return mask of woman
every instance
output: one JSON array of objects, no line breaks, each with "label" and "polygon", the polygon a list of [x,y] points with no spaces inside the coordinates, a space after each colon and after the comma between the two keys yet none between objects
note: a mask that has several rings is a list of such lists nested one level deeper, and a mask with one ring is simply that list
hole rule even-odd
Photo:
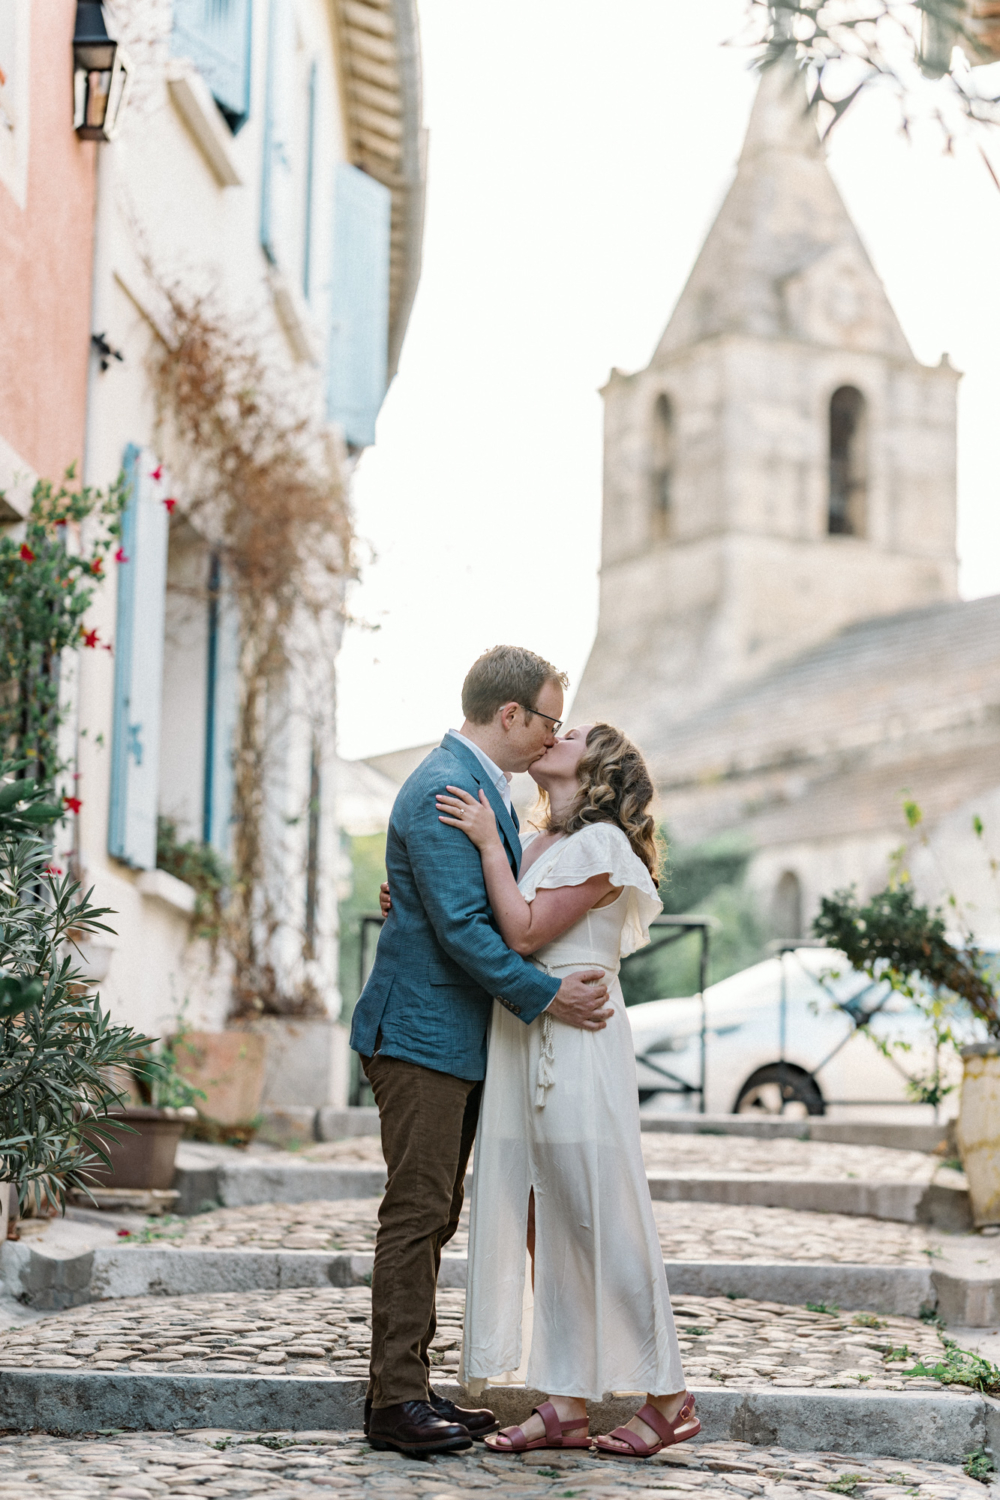
[{"label": "woman", "polygon": [[520,877],[515,883],[488,803],[454,787],[437,798],[441,820],[464,831],[480,851],[492,910],[507,945],[554,974],[602,966],[609,977],[614,1014],[603,1032],[584,1032],[542,1016],[528,1027],[495,1003],[473,1178],[463,1376],[470,1383],[519,1368],[526,1240],[531,1256],[535,1306],[526,1383],[553,1393],[522,1427],[507,1428],[485,1441],[498,1453],[590,1445],[586,1403],[611,1390],[648,1390],[647,1402],[631,1422],[596,1441],[600,1452],[626,1458],[648,1457],[701,1431],[684,1378],[641,1150],[636,1076],[631,1036],[617,975],[621,958],[648,941],[648,925],[661,908],[654,883],[657,860],[654,822],[648,811],[654,791],[641,755],[620,731],[603,724],[573,729],[532,765],[531,774],[543,792],[539,832],[525,837]]}]

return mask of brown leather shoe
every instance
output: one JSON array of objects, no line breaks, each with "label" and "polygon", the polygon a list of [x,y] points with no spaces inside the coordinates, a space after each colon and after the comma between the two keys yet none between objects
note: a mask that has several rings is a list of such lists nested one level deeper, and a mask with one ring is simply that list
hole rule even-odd
[{"label": "brown leather shoe", "polygon": [[457,1423],[465,1427],[474,1440],[480,1439],[493,1432],[499,1430],[500,1424],[490,1409],[464,1409],[450,1400],[439,1396],[431,1389],[429,1395],[429,1403],[437,1415],[444,1420],[451,1423]]},{"label": "brown leather shoe", "polygon": [[442,1420],[428,1402],[415,1400],[372,1410],[369,1424],[368,1439],[370,1446],[379,1451],[392,1450],[408,1453],[456,1451],[472,1447],[472,1440],[467,1429],[462,1424]]}]

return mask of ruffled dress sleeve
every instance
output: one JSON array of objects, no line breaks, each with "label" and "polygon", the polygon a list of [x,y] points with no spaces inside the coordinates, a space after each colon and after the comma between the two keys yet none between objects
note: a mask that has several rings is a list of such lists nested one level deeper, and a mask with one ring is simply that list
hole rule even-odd
[{"label": "ruffled dress sleeve", "polygon": [[527,870],[518,884],[522,894],[530,903],[539,889],[551,889],[581,884],[596,874],[607,873],[614,888],[626,887],[628,891],[626,913],[621,932],[621,957],[626,957],[649,942],[649,924],[662,910],[662,903],[647,868],[633,851],[625,834],[616,825],[602,822],[589,825],[558,841]]}]

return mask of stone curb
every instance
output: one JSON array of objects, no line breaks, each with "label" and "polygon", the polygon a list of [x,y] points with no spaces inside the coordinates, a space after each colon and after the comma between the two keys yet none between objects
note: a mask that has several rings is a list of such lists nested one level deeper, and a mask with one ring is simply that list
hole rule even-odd
[{"label": "stone curb", "polygon": [[[215,1426],[246,1431],[282,1430],[357,1429],[361,1424],[366,1382],[359,1378],[234,1375],[209,1376],[42,1370],[4,1371],[0,1387],[0,1428],[17,1431],[37,1429],[62,1435],[103,1429],[150,1430]],[[694,1386],[704,1441],[734,1440],[798,1451],[828,1450],[955,1463],[978,1447],[995,1445],[1000,1438],[1000,1404],[980,1395],[958,1393],[822,1391],[792,1388],[755,1391]],[[542,1395],[521,1387],[494,1387],[485,1396],[505,1426],[523,1420]],[[607,1430],[630,1417],[640,1397],[609,1398],[591,1407],[592,1431]],[[435,1387],[443,1396],[461,1397],[457,1384],[442,1381]]]},{"label": "stone curb", "polygon": [[[653,1171],[647,1174],[652,1198],[667,1201],[693,1201],[789,1208],[857,1215],[908,1223],[928,1223],[954,1233],[973,1227],[966,1189],[911,1181],[868,1181],[804,1177],[767,1177],[752,1173],[667,1172]],[[297,1203],[311,1200],[381,1197],[385,1186],[384,1168],[334,1166],[309,1162],[272,1163],[257,1158],[207,1167],[179,1167],[174,1182],[181,1195],[176,1210],[183,1215],[195,1213],[207,1202],[217,1202],[226,1207],[245,1207],[267,1202]]]},{"label": "stone curb", "polygon": [[751,1115],[702,1114],[678,1114],[663,1116],[641,1116],[642,1132],[653,1133],[727,1135],[764,1139],[787,1138],[841,1144],[882,1147],[932,1153],[945,1146],[951,1155],[958,1155],[954,1145],[954,1121],[940,1124],[842,1120],[817,1117],[795,1120],[778,1116],[757,1118]]},{"label": "stone curb", "polygon": [[[101,1247],[72,1258],[48,1257],[23,1244],[9,1243],[0,1246],[0,1271],[7,1294],[40,1310],[60,1310],[96,1300],[138,1296],[168,1296],[310,1287],[363,1285],[371,1280],[372,1254],[343,1252],[273,1251],[232,1248]],[[733,1296],[789,1304],[824,1303],[842,1308],[916,1317],[925,1306],[935,1306],[946,1323],[966,1327],[987,1327],[1000,1318],[1000,1280],[958,1278],[932,1268],[805,1262],[707,1262],[665,1261],[670,1290],[676,1296]],[[448,1288],[465,1288],[467,1273],[466,1255],[443,1254],[438,1285]]]},{"label": "stone curb", "polygon": [[[934,1152],[944,1143],[954,1153],[954,1121],[936,1124],[810,1117],[798,1120],[781,1117],[721,1114],[691,1114],[679,1112],[663,1116],[642,1115],[641,1128],[645,1133],[722,1134],[765,1139],[788,1138],[846,1144],[883,1146],[894,1149]],[[299,1128],[291,1133],[298,1137],[326,1141],[362,1136],[378,1136],[380,1127],[377,1109],[369,1106],[323,1107],[314,1111],[305,1108],[264,1111],[264,1128],[259,1137],[281,1139],[281,1123],[292,1114]],[[274,1121],[271,1136],[267,1136],[266,1127]]]},{"label": "stone curb", "polygon": [[818,1177],[800,1178],[767,1177],[750,1173],[672,1173],[652,1171],[647,1174],[652,1199],[662,1201],[692,1201],[775,1207],[870,1217],[898,1222],[931,1224],[951,1232],[961,1232],[973,1227],[967,1189],[932,1183],[827,1179]]}]

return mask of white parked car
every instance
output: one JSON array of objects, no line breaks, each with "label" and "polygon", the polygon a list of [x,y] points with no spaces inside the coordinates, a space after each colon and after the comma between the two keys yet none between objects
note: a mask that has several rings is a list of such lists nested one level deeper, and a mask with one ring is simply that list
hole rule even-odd
[{"label": "white parked car", "polygon": [[[931,1075],[936,1064],[926,1022],[913,1002],[855,972],[843,956],[826,948],[802,947],[757,964],[705,989],[705,1112],[714,1113],[822,1114],[831,1105],[900,1105],[911,1101],[906,1077]],[[674,1102],[681,1109],[696,1109],[702,1064],[702,1002],[697,996],[640,1003],[628,1009],[635,1047],[640,1098],[644,1103],[658,1094],[657,1106]],[[952,1048],[941,1051],[941,1071],[948,1083],[959,1083],[961,1065]],[[911,1050],[884,1055],[875,1038],[907,1041]],[[958,1091],[945,1097],[941,1112],[946,1118],[955,1112]]]}]

